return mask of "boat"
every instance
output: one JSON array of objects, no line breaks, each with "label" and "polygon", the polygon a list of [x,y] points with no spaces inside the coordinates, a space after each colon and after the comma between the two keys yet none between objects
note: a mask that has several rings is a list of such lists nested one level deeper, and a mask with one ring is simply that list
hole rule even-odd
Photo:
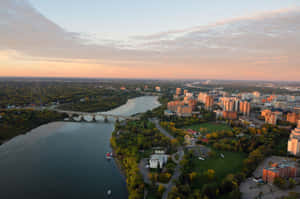
[{"label": "boat", "polygon": [[107,192],[107,195],[110,196],[112,194],[110,188]]},{"label": "boat", "polygon": [[108,160],[112,158],[112,153],[107,152],[106,155],[106,159],[108,159]]}]

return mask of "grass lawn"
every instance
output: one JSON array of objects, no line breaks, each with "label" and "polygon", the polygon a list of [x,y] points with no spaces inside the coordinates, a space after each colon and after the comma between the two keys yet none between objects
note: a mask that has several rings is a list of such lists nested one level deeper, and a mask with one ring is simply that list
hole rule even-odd
[{"label": "grass lawn", "polygon": [[225,124],[211,123],[204,123],[200,124],[197,124],[189,126],[186,126],[185,129],[191,129],[195,131],[199,131],[200,128],[202,128],[206,129],[206,132],[202,132],[205,134],[205,133],[209,133],[225,130],[226,132],[226,130],[230,131],[231,129],[230,127]]},{"label": "grass lawn", "polygon": [[[216,181],[220,181],[230,173],[234,174],[241,170],[243,165],[243,161],[247,156],[247,154],[238,152],[218,151],[216,151],[216,156],[214,157],[208,158],[205,160],[201,160],[195,159],[194,162],[195,168],[195,172],[199,173],[203,173],[209,169],[213,169],[215,172]],[[222,153],[224,154],[224,158],[221,158],[220,155]]]}]

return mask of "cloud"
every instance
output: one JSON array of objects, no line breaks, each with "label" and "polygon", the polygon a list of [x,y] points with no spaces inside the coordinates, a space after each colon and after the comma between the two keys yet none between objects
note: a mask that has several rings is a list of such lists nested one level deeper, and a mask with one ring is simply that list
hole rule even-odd
[{"label": "cloud", "polygon": [[80,34],[78,33],[69,32],[65,30],[45,17],[35,9],[25,0],[20,1],[18,0],[1,0],[0,15],[0,50],[16,50],[30,56],[54,58],[92,59],[125,59],[133,57],[137,58],[140,52],[129,50],[121,50],[118,48],[111,42],[102,42],[105,44],[92,44]]},{"label": "cloud", "polygon": [[273,68],[278,64],[290,65],[291,70],[300,76],[298,68],[300,63],[298,56],[300,49],[300,7],[290,8],[226,20],[205,26],[197,26],[179,30],[171,30],[151,35],[130,37],[126,42],[122,41],[106,40],[99,39],[95,42],[93,36],[86,34],[69,32],[48,19],[31,6],[27,0],[1,0],[0,15],[0,52],[17,52],[16,59],[26,61],[38,61],[45,60],[50,62],[100,64],[119,66],[123,65],[127,69],[132,68],[136,70],[140,68],[153,67],[157,69],[162,66],[169,69],[176,67],[176,71],[189,70],[181,74],[192,74],[196,71],[208,71],[211,76],[215,73],[224,71],[229,69],[239,71],[239,64],[249,69],[258,70],[258,65],[263,65],[265,72]]}]

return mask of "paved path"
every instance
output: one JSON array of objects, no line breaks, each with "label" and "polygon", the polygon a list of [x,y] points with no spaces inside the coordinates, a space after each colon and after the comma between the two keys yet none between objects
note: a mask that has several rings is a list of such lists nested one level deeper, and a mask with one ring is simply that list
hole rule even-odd
[{"label": "paved path", "polygon": [[145,158],[141,160],[139,164],[139,168],[140,172],[142,175],[145,183],[150,184],[151,182],[149,178],[149,169],[145,168],[145,167],[147,163],[147,158]]},{"label": "paved path", "polygon": [[[183,159],[184,153],[184,148],[180,146],[180,147],[177,148],[177,152],[179,156],[177,163],[177,165],[175,169],[174,173],[170,180],[168,184],[162,184],[160,185],[164,185],[166,189],[162,196],[162,199],[167,199],[169,193],[174,185],[174,180],[178,180],[179,177],[181,173],[181,167],[179,163]],[[167,132],[164,128],[160,126],[159,121],[158,119],[154,118],[149,120],[154,123],[156,127],[160,132],[166,136],[171,139],[174,139],[174,136],[173,136]]]},{"label": "paved path", "polygon": [[174,136],[173,136],[167,132],[164,128],[160,126],[159,121],[158,119],[154,118],[150,119],[149,120],[154,123],[156,127],[160,132],[166,136],[171,139],[174,139]]},{"label": "paved path", "polygon": [[[162,196],[162,199],[167,199],[169,193],[172,189],[172,188],[174,185],[174,180],[178,180],[179,177],[181,173],[181,168],[180,164],[177,164],[176,168],[175,169],[174,173],[169,182],[165,187],[166,189]],[[183,158],[184,154],[184,151],[182,147],[179,147],[178,149],[179,157],[179,161],[178,159],[179,163]]]}]

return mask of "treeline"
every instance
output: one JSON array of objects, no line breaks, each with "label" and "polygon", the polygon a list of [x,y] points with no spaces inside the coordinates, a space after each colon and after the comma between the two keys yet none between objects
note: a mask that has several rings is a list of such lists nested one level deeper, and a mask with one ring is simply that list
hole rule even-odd
[{"label": "treeline", "polygon": [[1,119],[0,117],[0,144],[7,140],[8,140],[18,135],[23,134],[34,128],[35,128],[43,124],[64,119],[67,116],[63,114],[51,111],[43,111],[23,110],[8,110],[0,112]]},{"label": "treeline", "polygon": [[9,105],[19,106],[38,105],[36,106],[50,105],[59,102],[60,104],[71,103],[77,103],[86,99],[97,101],[101,97],[124,96],[133,97],[129,95],[135,96],[138,94],[134,90],[120,91],[119,84],[113,84],[94,82],[68,82],[60,81],[62,82],[50,81],[30,81],[20,82],[13,81],[9,82],[0,82],[0,108],[5,108]]},{"label": "treeline", "polygon": [[113,92],[115,93],[109,96],[104,96],[108,94],[106,92],[105,95],[101,96],[97,95],[91,97],[87,97],[87,96],[78,101],[74,101],[70,103],[59,106],[60,109],[67,110],[77,111],[88,112],[94,112],[107,111],[120,106],[126,103],[128,99],[136,97],[141,96],[141,94],[137,92],[132,91],[130,92]]}]

